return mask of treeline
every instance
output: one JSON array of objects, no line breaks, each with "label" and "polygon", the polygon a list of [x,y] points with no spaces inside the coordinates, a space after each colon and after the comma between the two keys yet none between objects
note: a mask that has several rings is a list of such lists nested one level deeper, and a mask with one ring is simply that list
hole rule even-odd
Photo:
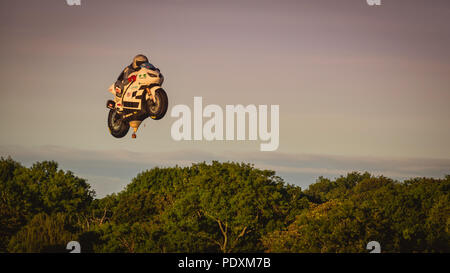
[{"label": "treeline", "polygon": [[272,171],[258,169],[248,164],[214,162],[194,164],[190,167],[156,168],[140,173],[122,192],[95,200],[95,194],[85,179],[79,178],[69,171],[59,170],[56,162],[38,162],[28,169],[10,158],[0,159],[0,252],[64,252],[68,241],[79,241],[83,252],[367,252],[366,246],[369,241],[379,241],[383,252],[450,252],[449,228],[450,220],[450,175],[444,179],[418,178],[400,182],[381,176],[376,178],[368,173],[353,173],[331,180],[321,177],[306,190],[287,184]]}]

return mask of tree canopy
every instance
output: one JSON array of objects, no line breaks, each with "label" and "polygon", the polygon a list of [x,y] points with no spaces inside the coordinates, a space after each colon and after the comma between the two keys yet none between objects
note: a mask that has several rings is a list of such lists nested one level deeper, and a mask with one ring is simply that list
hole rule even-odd
[{"label": "tree canopy", "polygon": [[121,192],[97,199],[86,180],[75,176],[72,172],[59,170],[56,162],[39,162],[28,168],[9,158],[0,160],[0,252],[53,252],[64,251],[66,243],[73,240],[81,242],[83,252],[327,252],[367,252],[366,246],[369,241],[379,241],[383,252],[449,252],[450,175],[442,179],[426,178],[416,178],[401,182],[381,176],[376,177],[366,173],[350,173],[332,180],[321,177],[306,190],[286,183],[272,171],[258,169],[250,164],[227,162],[198,163],[188,167],[154,168],[140,173]]}]

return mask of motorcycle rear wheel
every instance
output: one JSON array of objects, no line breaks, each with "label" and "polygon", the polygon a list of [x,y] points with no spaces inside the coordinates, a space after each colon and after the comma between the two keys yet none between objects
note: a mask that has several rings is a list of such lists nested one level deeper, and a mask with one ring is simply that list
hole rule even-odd
[{"label": "motorcycle rear wheel", "polygon": [[125,136],[128,133],[130,126],[128,122],[124,122],[122,117],[120,114],[119,115],[115,109],[111,109],[108,115],[108,127],[110,131],[111,135],[117,138],[121,138]]}]

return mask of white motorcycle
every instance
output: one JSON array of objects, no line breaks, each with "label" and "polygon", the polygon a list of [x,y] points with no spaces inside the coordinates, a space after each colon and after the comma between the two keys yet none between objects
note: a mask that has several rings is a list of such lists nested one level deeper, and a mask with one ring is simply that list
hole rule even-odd
[{"label": "white motorcycle", "polygon": [[108,90],[115,96],[114,100],[107,100],[107,108],[110,109],[108,117],[108,125],[111,135],[117,138],[123,138],[128,132],[131,125],[134,131],[132,137],[136,139],[136,133],[142,121],[149,117],[155,120],[163,118],[167,111],[168,107],[168,100],[166,92],[161,88],[164,78],[160,72],[147,63],[141,64],[140,71],[131,73],[128,78],[128,83],[123,87],[122,91],[118,93],[113,83]]}]

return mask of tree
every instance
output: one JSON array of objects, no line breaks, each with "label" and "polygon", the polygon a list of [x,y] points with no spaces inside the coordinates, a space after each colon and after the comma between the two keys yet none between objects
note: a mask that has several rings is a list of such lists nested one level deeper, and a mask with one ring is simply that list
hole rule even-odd
[{"label": "tree", "polygon": [[24,252],[28,253],[51,252],[65,252],[65,248],[68,242],[73,240],[77,240],[76,231],[73,224],[68,216],[62,213],[57,213],[51,216],[44,213],[41,213],[34,216],[32,220],[20,230],[17,234],[13,236],[9,243],[8,250],[11,252]]},{"label": "tree", "polygon": [[90,205],[95,194],[90,188],[85,179],[78,178],[69,171],[65,172],[58,169],[58,163],[51,161],[47,161],[35,163],[31,168],[24,167],[10,158],[5,159],[1,157],[0,164],[0,220],[1,228],[0,251],[5,251],[11,237],[29,222],[38,214],[45,214],[51,216],[57,213],[61,213],[74,216],[79,216],[86,212]]},{"label": "tree", "polygon": [[5,159],[1,157],[0,164],[0,252],[6,252],[7,247],[10,237],[12,236],[26,223],[29,213],[24,203],[21,199],[20,190],[17,189],[17,185],[13,183],[14,175],[23,171],[24,167],[10,158]]},{"label": "tree", "polygon": [[65,246],[70,240],[80,241],[83,252],[333,252],[365,252],[368,241],[379,241],[383,252],[450,252],[449,226],[450,222],[450,175],[444,179],[416,178],[400,182],[381,176],[375,177],[367,173],[350,173],[332,180],[321,177],[305,191],[294,185],[288,185],[272,171],[258,169],[249,164],[226,162],[198,163],[188,167],[156,168],[138,174],[123,191],[100,199],[94,199],[94,194],[86,180],[76,177],[72,172],[59,170],[56,162],[49,161],[39,162],[28,168],[12,160],[0,158],[0,252],[54,252],[65,251]]},{"label": "tree", "polygon": [[[128,251],[171,252],[200,252],[263,251],[260,241],[261,235],[285,225],[305,202],[304,195],[298,187],[286,185],[273,171],[259,170],[248,164],[226,163],[214,162],[210,165],[204,163],[196,164],[186,168],[156,168],[140,174],[119,194],[117,206],[113,209],[109,229],[125,244],[134,248],[127,247]],[[127,234],[126,230],[133,232]]]},{"label": "tree", "polygon": [[[352,173],[348,177],[328,182],[335,185],[343,182],[356,181],[346,185],[337,195],[336,187],[322,195],[329,200],[319,205],[312,203],[309,209],[302,212],[292,224],[285,230],[277,230],[263,237],[263,242],[267,250],[273,252],[365,252],[365,245],[372,240],[380,242],[383,252],[449,252],[450,244],[448,228],[449,222],[449,198],[448,189],[450,185],[450,179],[436,179],[418,178],[399,183],[381,176],[376,178],[367,176],[361,180],[354,178],[359,176]],[[318,189],[313,185],[312,189]]]}]

